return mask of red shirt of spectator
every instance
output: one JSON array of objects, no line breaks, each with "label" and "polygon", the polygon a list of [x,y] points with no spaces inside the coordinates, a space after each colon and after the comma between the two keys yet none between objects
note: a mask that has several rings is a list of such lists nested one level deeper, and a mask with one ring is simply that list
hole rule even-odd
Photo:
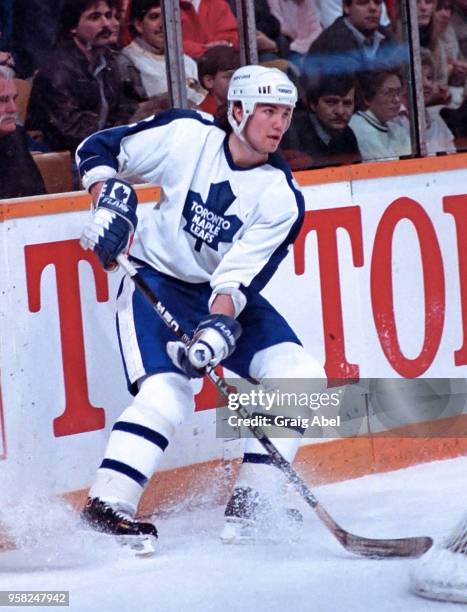
[{"label": "red shirt of spectator", "polygon": [[206,52],[210,47],[218,45],[225,44],[238,48],[238,26],[236,18],[231,10],[227,0],[200,0],[197,11],[194,4],[189,0],[180,0],[181,17],[184,52],[193,58],[198,58]]}]

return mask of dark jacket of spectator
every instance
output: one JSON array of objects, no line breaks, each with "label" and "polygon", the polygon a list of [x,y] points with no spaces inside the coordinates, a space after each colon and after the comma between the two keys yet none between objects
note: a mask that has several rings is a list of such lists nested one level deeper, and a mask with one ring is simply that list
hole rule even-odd
[{"label": "dark jacket of spectator", "polygon": [[16,62],[15,71],[18,77],[25,78],[32,76],[37,68],[41,65],[56,43],[59,31],[59,18],[64,0],[14,0],[14,28],[12,46]]},{"label": "dark jacket of spectator", "polygon": [[366,70],[373,70],[384,67],[400,65],[403,59],[401,47],[392,33],[387,29],[380,26],[375,34],[380,37],[380,42],[377,50],[373,57],[364,50],[363,46],[346,23],[344,17],[339,17],[332,25],[325,29],[311,45],[305,60],[303,69],[307,74],[328,73],[340,74],[345,73],[356,73]]},{"label": "dark jacket of spectator", "polygon": [[313,114],[305,111],[297,111],[293,117],[291,126],[284,136],[281,145],[284,156],[293,170],[308,167],[319,167],[360,162],[361,157],[356,138],[352,130],[347,126],[339,134],[332,136],[319,127],[317,119],[312,120]]},{"label": "dark jacket of spectator", "polygon": [[[102,69],[97,77],[93,72],[90,64],[85,56],[71,40],[63,40],[50,55],[47,62],[40,68],[34,80],[28,110],[27,129],[42,131],[46,141],[52,150],[69,150],[73,152],[83,139],[99,130],[128,122],[137,107],[137,99],[132,99],[130,91],[126,92],[115,60],[110,54],[102,55]],[[101,84],[108,109],[102,104]]]},{"label": "dark jacket of spectator", "polygon": [[30,196],[45,194],[46,190],[40,173],[28,149],[26,133],[23,127],[17,126],[15,131],[0,138],[0,199]]}]

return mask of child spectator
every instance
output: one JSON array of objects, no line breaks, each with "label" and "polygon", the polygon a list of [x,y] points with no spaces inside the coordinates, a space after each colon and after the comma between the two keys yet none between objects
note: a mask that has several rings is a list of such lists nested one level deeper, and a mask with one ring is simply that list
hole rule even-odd
[{"label": "child spectator", "polygon": [[199,106],[199,109],[215,115],[219,107],[227,101],[227,93],[231,77],[233,73],[240,65],[240,59],[239,52],[230,47],[222,46],[210,48],[201,58],[198,63],[198,71],[200,83],[204,89],[208,91],[208,94]]}]

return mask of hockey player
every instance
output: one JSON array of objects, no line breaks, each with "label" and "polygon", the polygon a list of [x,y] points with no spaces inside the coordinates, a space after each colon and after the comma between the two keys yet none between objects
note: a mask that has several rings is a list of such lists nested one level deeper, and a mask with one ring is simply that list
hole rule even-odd
[{"label": "hockey player", "polygon": [[[154,525],[133,518],[143,489],[155,470],[175,430],[195,407],[190,378],[203,376],[206,366],[222,365],[242,377],[261,381],[280,378],[324,379],[323,367],[305,352],[298,339],[283,317],[260,294],[299,233],[304,213],[304,200],[287,166],[275,152],[289,124],[297,98],[296,86],[280,70],[247,65],[234,72],[228,92],[227,121],[216,123],[211,116],[196,111],[170,110],[139,123],[98,132],[83,142],[76,153],[84,187],[90,191],[94,204],[94,214],[82,233],[81,246],[95,251],[105,269],[113,269],[117,255],[126,250],[137,225],[136,196],[128,182],[145,180],[162,186],[162,200],[140,219],[131,249],[131,259],[147,282],[186,330],[195,330],[190,350],[177,341],[127,277],[123,279],[117,302],[117,329],[127,382],[134,399],[114,425],[104,457],[91,488],[82,518],[95,529],[114,534],[157,535]],[[258,517],[257,510],[278,492],[283,477],[256,438],[248,440],[237,484],[226,509],[225,542],[241,539]],[[293,462],[300,438],[275,439],[275,444],[286,459]]]}]

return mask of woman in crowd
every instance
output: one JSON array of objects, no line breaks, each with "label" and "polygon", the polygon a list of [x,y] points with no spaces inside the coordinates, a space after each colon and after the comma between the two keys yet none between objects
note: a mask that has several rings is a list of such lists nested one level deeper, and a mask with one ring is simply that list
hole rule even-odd
[{"label": "woman in crowd", "polygon": [[410,133],[395,120],[399,113],[403,88],[402,77],[397,70],[363,73],[359,80],[359,88],[360,106],[365,110],[359,110],[352,118],[349,125],[355,134],[363,161],[382,159],[396,159],[411,153]]}]

